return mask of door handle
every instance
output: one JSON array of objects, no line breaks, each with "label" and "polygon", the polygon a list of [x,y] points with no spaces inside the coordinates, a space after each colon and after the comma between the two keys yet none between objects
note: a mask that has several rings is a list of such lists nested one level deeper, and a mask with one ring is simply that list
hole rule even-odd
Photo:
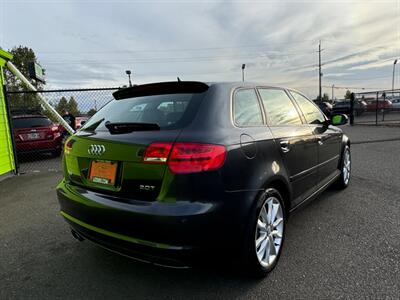
[{"label": "door handle", "polygon": [[283,141],[280,141],[280,146],[282,150],[283,153],[286,153],[290,151],[289,141],[285,141],[287,140]]}]

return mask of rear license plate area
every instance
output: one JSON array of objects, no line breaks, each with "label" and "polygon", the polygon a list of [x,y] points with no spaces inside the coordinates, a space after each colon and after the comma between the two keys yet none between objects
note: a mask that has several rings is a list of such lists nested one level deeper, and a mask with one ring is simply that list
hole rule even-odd
[{"label": "rear license plate area", "polygon": [[32,140],[39,139],[40,138],[40,134],[38,133],[30,133],[28,135],[27,133],[27,138],[28,140]]},{"label": "rear license plate area", "polygon": [[88,180],[94,183],[95,183],[113,186],[115,185],[117,172],[118,164],[117,162],[97,160],[93,160],[90,165],[89,176]]}]

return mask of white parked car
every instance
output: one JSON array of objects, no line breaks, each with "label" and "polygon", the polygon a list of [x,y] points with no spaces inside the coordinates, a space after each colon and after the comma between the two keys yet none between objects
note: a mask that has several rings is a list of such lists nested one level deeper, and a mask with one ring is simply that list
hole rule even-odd
[{"label": "white parked car", "polygon": [[395,110],[400,110],[400,98],[393,98],[392,100],[391,98],[392,105],[392,109]]}]

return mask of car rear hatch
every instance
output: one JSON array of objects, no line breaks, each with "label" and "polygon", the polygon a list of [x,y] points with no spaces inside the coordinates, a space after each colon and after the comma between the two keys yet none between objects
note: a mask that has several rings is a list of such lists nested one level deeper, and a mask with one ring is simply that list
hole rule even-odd
[{"label": "car rear hatch", "polygon": [[132,199],[151,201],[155,200],[159,193],[167,164],[145,164],[143,161],[143,156],[147,147],[155,140],[164,140],[175,141],[181,130],[173,130],[162,134],[156,135],[152,132],[138,132],[127,134],[123,136],[112,136],[104,132],[89,134],[81,133],[71,138],[67,143],[67,148],[65,150],[64,160],[66,173],[71,183],[80,185],[92,190],[96,190],[106,194],[110,194],[121,197],[121,201]]},{"label": "car rear hatch", "polygon": [[173,83],[152,84],[124,89],[113,94],[116,100],[112,101],[89,120],[78,133],[71,137],[65,145],[64,158],[65,177],[70,184],[81,186],[89,190],[115,196],[118,201],[128,202],[134,200],[154,201],[159,196],[167,165],[148,157],[143,161],[150,145],[155,145],[173,143],[178,137],[183,128],[192,121],[208,88],[206,84],[194,82],[175,82]]},{"label": "car rear hatch", "polygon": [[53,132],[57,130],[57,127],[53,125],[51,121],[45,117],[39,117],[33,116],[31,117],[22,117],[14,118],[13,120],[14,134],[17,142],[21,143],[22,142],[33,142],[46,140],[50,140],[54,138]]}]

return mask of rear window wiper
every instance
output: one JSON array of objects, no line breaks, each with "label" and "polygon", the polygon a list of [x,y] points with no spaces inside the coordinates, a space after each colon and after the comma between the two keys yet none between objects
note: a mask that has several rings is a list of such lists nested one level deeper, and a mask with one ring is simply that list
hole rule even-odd
[{"label": "rear window wiper", "polygon": [[129,133],[135,131],[151,131],[160,130],[160,126],[158,124],[154,123],[145,123],[123,122],[117,122],[113,123],[109,122],[106,122],[105,125],[111,134],[118,134]]},{"label": "rear window wiper", "polygon": [[105,118],[101,118],[101,119],[95,122],[89,126],[83,126],[82,130],[84,131],[93,132],[94,132],[97,127],[105,120]]}]

